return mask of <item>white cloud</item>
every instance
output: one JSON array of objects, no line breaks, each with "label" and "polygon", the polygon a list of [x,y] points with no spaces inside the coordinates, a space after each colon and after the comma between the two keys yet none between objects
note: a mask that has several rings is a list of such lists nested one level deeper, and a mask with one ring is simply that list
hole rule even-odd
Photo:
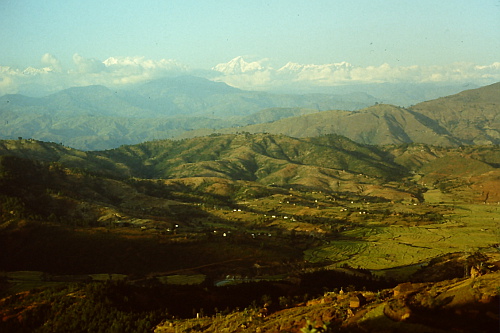
[{"label": "white cloud", "polygon": [[31,95],[41,95],[51,93],[74,86],[96,85],[97,84],[115,88],[168,76],[202,73],[205,77],[226,83],[237,88],[252,90],[263,90],[276,89],[284,91],[290,87],[297,89],[307,88],[307,91],[314,91],[314,87],[325,87],[349,84],[390,82],[391,83],[423,83],[427,82],[444,83],[472,83],[480,85],[500,81],[500,62],[484,65],[468,63],[456,63],[443,66],[392,66],[388,64],[363,67],[344,62],[328,64],[301,64],[290,62],[280,68],[276,69],[269,65],[268,59],[247,62],[243,57],[238,57],[226,63],[217,64],[211,72],[194,71],[176,60],[168,59],[154,60],[143,57],[111,57],[103,61],[74,54],[73,59],[73,68],[65,70],[55,56],[48,53],[42,56],[40,68],[32,67],[17,69],[0,65],[0,95],[11,93],[21,93]]},{"label": "white cloud", "polygon": [[477,65],[469,63],[456,63],[445,66],[401,66],[393,67],[386,63],[378,66],[369,66],[365,67],[355,66],[347,62],[320,65],[312,64],[300,64],[290,62],[277,70],[264,66],[262,61],[248,63],[240,56],[226,63],[219,64],[212,69],[221,73],[216,79],[238,88],[251,90],[286,87],[292,84],[310,87],[318,86],[319,87],[352,84],[382,83],[386,82],[395,83],[411,82],[416,83],[432,82],[447,83],[453,83],[470,82],[480,84],[485,84],[500,80],[500,63],[496,62],[490,65]]},{"label": "white cloud", "polygon": [[162,77],[187,73],[189,69],[184,65],[174,60],[167,59],[153,60],[142,57],[111,57],[103,61],[92,58],[86,58],[78,54],[73,55],[74,69],[64,70],[59,60],[54,56],[47,53],[41,58],[42,68],[30,67],[23,69],[14,69],[10,67],[0,66],[0,95],[11,93],[21,93],[31,95],[44,95],[74,86],[103,85],[110,87],[120,87],[130,84],[143,82]]},{"label": "white cloud", "polygon": [[6,67],[0,66],[0,95],[17,93],[17,89],[15,83],[14,85],[13,73],[15,76],[15,72],[12,71],[10,67]]},{"label": "white cloud", "polygon": [[187,71],[188,67],[180,63],[175,60],[169,59],[162,59],[158,61],[147,59],[144,57],[111,57],[102,62],[107,68],[124,68],[137,70],[142,71],[152,71],[156,70],[165,71]]},{"label": "white cloud", "polygon": [[48,71],[53,71],[58,72],[62,71],[62,67],[60,62],[54,55],[47,53],[42,56],[41,61],[42,65],[43,65],[47,66],[44,68]]},{"label": "white cloud", "polygon": [[136,83],[154,79],[166,76],[177,75],[188,72],[188,67],[172,59],[162,59],[158,61],[147,59],[144,57],[110,57],[103,62],[111,75],[110,78],[113,85],[122,85]]},{"label": "white cloud", "polygon": [[106,70],[106,66],[100,61],[96,59],[92,58],[85,58],[76,53],[73,56],[73,61],[76,67],[78,73],[98,73],[103,71]]}]

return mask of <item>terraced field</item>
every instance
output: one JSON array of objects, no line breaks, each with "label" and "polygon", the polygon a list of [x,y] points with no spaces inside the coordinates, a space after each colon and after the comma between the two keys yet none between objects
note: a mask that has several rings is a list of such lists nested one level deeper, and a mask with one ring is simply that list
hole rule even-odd
[{"label": "terraced field", "polygon": [[314,262],[332,262],[332,266],[340,266],[346,264],[352,267],[361,267],[373,270],[379,270],[422,263],[442,254],[458,252],[471,252],[475,250],[487,248],[500,242],[499,225],[500,205],[493,205],[460,204],[454,207],[454,213],[448,216],[442,223],[428,224],[417,226],[393,225],[385,225],[375,222],[342,234],[343,237],[349,237],[349,240],[341,239],[329,242],[329,244],[305,251],[305,259]]}]

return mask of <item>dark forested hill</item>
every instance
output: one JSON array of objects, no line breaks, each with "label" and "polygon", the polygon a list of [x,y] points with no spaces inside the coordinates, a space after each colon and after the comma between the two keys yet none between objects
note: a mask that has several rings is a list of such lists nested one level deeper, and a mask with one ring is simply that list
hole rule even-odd
[{"label": "dark forested hill", "polygon": [[[85,152],[56,144],[24,139],[0,141],[0,155],[10,155],[47,163],[55,162],[68,167],[115,179],[126,179],[132,177],[143,179],[180,179],[197,178],[206,184],[213,183],[249,182],[263,186],[295,187],[331,191],[364,191],[373,186],[394,187],[391,181],[401,181],[412,174],[429,175],[429,182],[439,183],[441,179],[462,179],[470,182],[470,177],[477,177],[478,182],[487,181],[494,189],[496,170],[500,164],[500,154],[497,146],[482,146],[453,149],[422,144],[410,144],[379,146],[363,145],[338,135],[326,135],[308,138],[297,138],[281,135],[240,133],[236,134],[220,134],[181,140],[161,140],[126,146],[110,150]],[[484,166],[474,172],[470,171],[479,165]],[[490,194],[496,197],[497,190]],[[447,171],[438,172],[441,167]]]},{"label": "dark forested hill", "polygon": [[126,146],[107,151],[85,152],[55,144],[32,140],[12,140],[0,141],[0,155],[10,155],[47,162],[57,162],[69,167],[78,168],[100,173],[105,172],[120,177],[159,178],[216,177],[237,180],[259,181],[266,184],[270,183],[289,184],[292,178],[299,182],[307,183],[302,179],[314,176],[335,177],[327,173],[333,170],[356,174],[361,173],[370,177],[388,179],[402,175],[400,166],[385,158],[385,153],[375,147],[360,145],[344,137],[333,135],[311,138],[299,139],[282,135],[260,134],[228,134],[181,140],[161,140]]},{"label": "dark forested hill", "polygon": [[[132,146],[127,146],[103,152],[99,154],[128,169],[130,173],[139,177],[166,178],[178,178],[195,176],[212,177],[258,181],[268,184],[272,183],[287,184],[293,179],[300,183],[301,178],[313,177],[314,173],[325,176],[329,170],[341,170],[354,173],[361,173],[374,177],[388,178],[399,173],[399,167],[391,162],[384,160],[381,152],[374,147],[361,146],[341,136],[329,136],[318,138],[298,139],[281,135],[260,134],[256,135],[244,134],[215,135],[178,141],[164,141],[150,142]],[[140,169],[135,168],[139,163],[143,167]]]}]

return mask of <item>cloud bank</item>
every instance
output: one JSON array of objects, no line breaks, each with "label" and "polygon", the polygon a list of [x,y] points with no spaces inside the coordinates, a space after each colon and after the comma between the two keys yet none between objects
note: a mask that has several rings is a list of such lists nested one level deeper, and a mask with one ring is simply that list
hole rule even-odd
[{"label": "cloud bank", "polygon": [[277,69],[263,65],[268,60],[247,63],[242,57],[237,57],[229,62],[216,65],[213,69],[219,73],[215,80],[225,82],[230,85],[243,89],[270,89],[282,87],[301,86],[325,87],[343,85],[379,83],[458,83],[467,82],[481,84],[486,84],[500,81],[500,61],[487,65],[478,65],[470,63],[456,63],[445,66],[419,66],[395,67],[385,64],[377,66],[359,67],[346,62],[319,65],[309,64],[288,63],[282,67]]},{"label": "cloud bank", "polygon": [[0,95],[18,93],[37,96],[49,94],[69,87],[95,85],[102,85],[114,88],[118,88],[133,84],[168,76],[176,76],[188,73],[188,67],[174,60],[164,59],[157,61],[140,57],[111,57],[103,61],[92,58],[87,58],[75,53],[72,58],[73,62],[72,68],[64,70],[58,58],[50,54],[44,54],[41,59],[42,68],[29,67],[25,69],[17,69],[7,66],[0,66]]},{"label": "cloud bank", "polygon": [[155,79],[169,76],[188,75],[202,76],[246,90],[280,90],[306,88],[310,91],[318,88],[342,85],[381,83],[438,83],[451,84],[468,82],[482,85],[500,81],[500,62],[484,65],[468,63],[455,63],[444,66],[404,66],[397,67],[386,64],[375,66],[361,67],[345,62],[318,65],[314,64],[301,64],[290,62],[279,68],[273,68],[269,63],[269,59],[248,62],[242,57],[237,57],[226,63],[221,63],[208,70],[195,70],[175,60],[169,59],[153,60],[142,57],[111,57],[103,61],[74,54],[72,59],[73,63],[71,69],[65,69],[55,56],[47,53],[41,57],[41,67],[31,67],[20,69],[0,65],[0,95],[18,93],[36,96],[44,95],[75,86],[102,85],[112,88],[121,88]]}]

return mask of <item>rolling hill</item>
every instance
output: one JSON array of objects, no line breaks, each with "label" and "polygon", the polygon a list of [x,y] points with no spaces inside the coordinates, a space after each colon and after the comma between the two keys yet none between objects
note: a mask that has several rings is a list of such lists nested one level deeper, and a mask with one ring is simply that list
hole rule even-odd
[{"label": "rolling hill", "polygon": [[[11,155],[46,162],[56,162],[69,167],[76,168],[110,176],[123,178],[132,177],[152,179],[173,179],[197,177],[257,182],[263,185],[290,186],[298,186],[325,189],[337,188],[344,183],[370,182],[379,184],[383,182],[398,179],[406,173],[405,169],[386,158],[386,153],[372,146],[363,146],[343,137],[334,135],[315,138],[298,139],[281,135],[259,134],[232,134],[228,135],[215,135],[178,141],[168,140],[148,142],[136,145],[124,146],[112,150],[92,152],[86,152],[51,143],[47,143],[34,140],[3,140],[0,145],[0,155]],[[346,189],[353,187],[349,185]]]},{"label": "rolling hill", "polygon": [[[216,135],[179,141],[161,141],[144,143],[103,152],[99,153],[123,165],[128,165],[129,158],[140,157],[144,166],[148,166],[148,172],[151,178],[181,178],[183,174],[191,176],[216,176],[232,179],[258,180],[263,182],[275,172],[280,172],[290,164],[296,165],[297,167],[306,166],[328,169],[344,170],[355,173],[362,173],[375,177],[381,177],[385,178],[397,174],[398,166],[385,161],[378,151],[372,147],[365,147],[339,136],[333,136],[318,138],[298,139],[281,135],[259,134],[254,135],[244,134],[231,134],[229,135]],[[141,177],[148,176],[144,174],[136,174]],[[135,172],[131,166],[130,171]]]},{"label": "rolling hill", "polygon": [[498,100],[500,95],[500,83],[462,92],[458,94],[418,104],[409,108],[396,107],[392,105],[380,104],[356,111],[342,111],[338,110],[318,112],[279,120],[262,124],[255,124],[241,127],[216,130],[212,129],[200,129],[182,134],[181,138],[207,135],[214,132],[225,133],[235,133],[239,132],[284,134],[295,137],[306,137],[327,134],[337,134],[345,136],[359,143],[377,145],[411,143],[422,143],[441,146],[457,146],[465,144],[500,144],[500,104]]},{"label": "rolling hill", "polygon": [[420,103],[412,107],[411,110],[432,119],[448,131],[451,135],[459,140],[464,144],[500,144],[500,83],[496,83],[491,85],[476,89],[464,91],[454,95],[426,102]]},{"label": "rolling hill", "polygon": [[[498,261],[497,204],[500,200],[500,147],[492,145],[451,148],[412,143],[380,146],[363,145],[336,134],[299,139],[282,135],[239,133],[178,140],[159,140],[102,151],[83,151],[34,139],[0,140],[0,296],[0,330],[15,331],[43,329],[62,331],[103,327],[128,327],[138,331],[172,332],[176,330],[216,332],[228,327],[241,331],[285,329],[297,332],[323,325],[303,319],[330,321],[333,328],[348,331],[426,330],[440,333],[445,323],[466,332],[498,330]],[[472,318],[480,319],[480,325],[474,324]]]},{"label": "rolling hill", "polygon": [[[170,138],[195,128],[209,128],[216,129],[226,127],[241,126],[261,121],[273,121],[289,115],[288,109],[296,115],[298,109],[325,110],[336,108],[353,110],[372,105],[377,99],[365,94],[347,94],[343,95],[321,94],[291,95],[244,91],[219,83],[196,77],[185,76],[174,78],[155,80],[127,91],[113,91],[103,86],[91,86],[70,88],[48,96],[36,98],[19,95],[5,95],[0,97],[0,138],[7,139],[22,137],[46,141],[61,142],[72,147],[89,150],[114,148],[124,144],[132,144],[150,140]],[[254,114],[269,108],[284,108],[283,112],[269,112],[256,116]]]},{"label": "rolling hill", "polygon": [[[339,134],[359,143],[376,145],[410,143],[415,142],[444,146],[455,146],[459,144],[459,140],[450,135],[446,130],[431,119],[406,109],[390,105],[381,104],[357,111],[323,111],[300,116],[281,119],[270,123],[249,125],[243,127],[215,130],[220,133],[235,133],[239,132],[262,133],[262,132],[280,134],[296,137],[310,137],[328,134]],[[209,134],[215,132],[211,130],[195,130],[181,135],[183,138]]]},{"label": "rolling hill", "polygon": [[489,200],[495,200],[500,195],[494,189],[497,183],[495,176],[500,164],[500,153],[497,146],[475,146],[453,149],[422,144],[387,145],[382,147],[360,144],[339,135],[325,135],[307,138],[297,138],[281,135],[244,133],[240,134],[220,134],[181,140],[160,140],[103,151],[82,151],[52,143],[30,140],[6,140],[0,142],[0,155],[11,155],[47,163],[55,163],[115,179],[126,179],[132,177],[140,179],[166,179],[191,186],[208,188],[210,184],[234,184],[213,187],[215,191],[231,197],[239,188],[252,185],[261,188],[271,186],[330,191],[342,191],[390,198],[418,196],[421,190],[406,192],[398,184],[406,177],[419,174],[426,183],[453,188],[467,189],[471,200],[483,200],[485,193],[477,193],[477,189],[484,186],[489,188]]},{"label": "rolling hill", "polygon": [[45,97],[35,98],[18,95],[7,95],[0,97],[1,138],[10,139],[21,137],[57,142],[76,148],[90,150],[115,148],[121,145],[168,138],[187,138],[218,133],[234,133],[241,132],[282,134],[295,137],[308,137],[329,134],[343,135],[359,143],[376,145],[410,143],[414,142],[443,146],[458,146],[464,144],[500,144],[498,99],[500,83],[471,90],[404,108],[386,104],[377,104],[376,99],[366,94],[352,93],[343,95],[311,94],[297,95],[244,91],[219,83],[196,77],[184,76],[153,81],[127,91],[112,91],[102,86],[94,86],[71,88]]}]

